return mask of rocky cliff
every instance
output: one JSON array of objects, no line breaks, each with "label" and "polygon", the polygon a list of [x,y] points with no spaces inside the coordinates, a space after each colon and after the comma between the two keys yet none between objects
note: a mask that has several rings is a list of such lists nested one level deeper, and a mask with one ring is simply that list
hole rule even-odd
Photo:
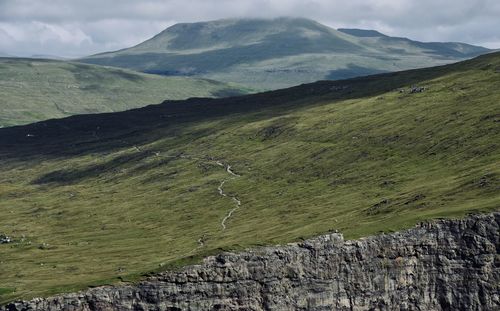
[{"label": "rocky cliff", "polygon": [[13,311],[24,310],[251,310],[500,310],[500,270],[499,241],[500,212],[484,215],[475,215],[462,220],[440,220],[421,224],[410,230],[392,234],[376,236],[353,241],[345,241],[340,233],[330,234],[287,246],[261,248],[238,254],[227,253],[208,258],[200,265],[188,267],[181,271],[164,273],[148,279],[137,285],[95,288],[79,293],[10,304],[0,309]]}]

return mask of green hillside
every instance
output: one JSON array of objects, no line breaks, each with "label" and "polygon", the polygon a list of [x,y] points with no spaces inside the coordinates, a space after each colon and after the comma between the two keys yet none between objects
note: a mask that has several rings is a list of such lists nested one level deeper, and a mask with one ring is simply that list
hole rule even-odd
[{"label": "green hillside", "polygon": [[50,60],[7,58],[0,58],[0,126],[9,126],[29,123],[54,118],[59,118],[77,114],[121,111],[161,102],[166,99],[185,99],[191,97],[215,97],[243,93],[242,89],[222,83],[200,79],[196,79],[181,77],[162,77],[155,75],[148,75],[127,70],[75,63]]},{"label": "green hillside", "polygon": [[500,52],[453,65],[338,81],[325,81],[277,91],[232,98],[173,101],[119,113],[76,116],[18,127],[0,129],[0,231],[15,242],[0,245],[0,301],[44,295],[114,282],[136,280],[142,273],[167,269],[193,262],[202,256],[225,250],[289,242],[339,229],[348,239],[407,228],[424,219],[462,216],[468,213],[500,210]]},{"label": "green hillside", "polygon": [[489,52],[485,48],[459,43],[424,43],[402,38],[389,37],[374,31],[351,29],[335,30],[311,20],[299,18],[279,18],[277,19],[234,19],[206,22],[177,24],[168,28],[154,37],[134,47],[114,52],[98,54],[79,60],[83,62],[129,68],[141,71],[165,75],[181,75],[205,77],[219,81],[233,82],[259,89],[275,89],[325,79],[340,79],[376,73],[424,67],[454,62]]}]

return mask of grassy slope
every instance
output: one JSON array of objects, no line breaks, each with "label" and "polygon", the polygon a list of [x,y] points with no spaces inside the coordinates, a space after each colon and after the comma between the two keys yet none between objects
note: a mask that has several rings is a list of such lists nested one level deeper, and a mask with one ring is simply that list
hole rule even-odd
[{"label": "grassy slope", "polygon": [[[221,250],[287,242],[337,229],[351,238],[406,228],[423,219],[460,216],[472,212],[499,210],[500,203],[500,54],[496,53],[456,65],[334,82],[320,82],[291,89],[236,98],[171,102],[122,113],[81,116],[0,130],[0,229],[18,242],[0,246],[0,301],[78,289],[86,286],[136,278],[142,273],[191,262],[194,258]],[[209,157],[229,163],[241,177],[225,182],[224,191],[239,197],[243,206],[228,220],[226,231],[221,230],[221,221],[234,206],[234,202],[219,195],[217,189],[221,181],[230,176]],[[396,91],[414,84],[428,87],[424,93],[410,94]],[[170,157],[185,154],[205,158]],[[197,242],[202,236],[206,243],[200,248]]]},{"label": "grassy slope", "polygon": [[134,47],[114,52],[104,53],[85,58],[83,62],[109,65],[168,75],[193,75],[223,81],[228,81],[260,89],[276,89],[324,79],[340,79],[376,73],[438,65],[461,60],[487,52],[484,48],[452,43],[423,43],[401,38],[383,37],[364,37],[341,32],[307,19],[297,18],[279,18],[275,19],[234,19],[206,22],[174,25],[156,36]]},{"label": "grassy slope", "polygon": [[52,118],[60,118],[75,114],[120,111],[144,106],[153,103],[158,103],[166,99],[184,99],[190,97],[211,97],[220,95],[235,94],[241,90],[223,83],[198,79],[178,77],[162,77],[133,72],[132,71],[98,66],[47,60],[0,58],[0,126],[9,126],[29,123]]}]

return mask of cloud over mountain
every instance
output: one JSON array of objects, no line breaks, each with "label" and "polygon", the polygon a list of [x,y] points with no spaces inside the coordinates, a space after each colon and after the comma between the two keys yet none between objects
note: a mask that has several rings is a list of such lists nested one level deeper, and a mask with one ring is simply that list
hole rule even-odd
[{"label": "cloud over mountain", "polygon": [[333,27],[352,27],[376,29],[390,35],[403,36],[424,41],[461,41],[496,48],[500,47],[500,35],[497,30],[500,29],[500,2],[495,0],[479,0],[475,1],[455,0],[424,0],[420,1],[402,0],[385,0],[369,1],[353,0],[348,2],[335,0],[171,0],[164,1],[156,0],[135,1],[129,0],[92,0],[86,1],[66,0],[0,0],[0,51],[18,55],[45,54],[56,54],[64,56],[77,56],[126,47],[143,41],[176,22],[189,22],[234,17],[260,17],[299,16],[314,19]]}]

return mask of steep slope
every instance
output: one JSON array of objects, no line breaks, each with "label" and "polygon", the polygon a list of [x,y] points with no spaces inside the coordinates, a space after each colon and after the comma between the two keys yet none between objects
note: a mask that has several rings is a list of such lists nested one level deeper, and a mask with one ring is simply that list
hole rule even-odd
[{"label": "steep slope", "polygon": [[339,81],[327,81],[271,92],[232,98],[173,101],[124,112],[77,116],[0,130],[0,228],[13,242],[0,245],[0,301],[44,295],[96,285],[137,279],[144,272],[173,268],[225,249],[240,249],[255,245],[284,243],[336,230],[343,232],[348,239],[408,227],[423,219],[460,216],[473,212],[498,210],[500,199],[500,52],[453,65]]},{"label": "steep slope", "polygon": [[348,30],[338,31],[311,20],[299,18],[279,18],[270,20],[262,19],[235,19],[187,24],[176,24],[150,39],[134,47],[114,52],[99,54],[80,60],[84,62],[129,68],[141,71],[166,75],[190,75],[211,78],[219,81],[234,82],[260,89],[275,89],[325,79],[340,79],[362,75],[442,64],[456,61],[486,53],[487,49],[464,44],[448,43],[423,43],[401,38],[393,38],[385,36],[374,37],[375,32],[370,32],[371,36],[361,35],[363,31]]},{"label": "steep slope", "polygon": [[154,75],[148,75],[127,70],[75,63],[49,60],[8,58],[0,58],[0,122],[0,126],[9,126],[29,123],[54,118],[59,118],[76,114],[121,111],[161,102],[166,99],[183,99],[191,97],[216,97],[228,95],[241,94],[244,90],[227,84],[206,80],[181,77],[161,77]]}]

